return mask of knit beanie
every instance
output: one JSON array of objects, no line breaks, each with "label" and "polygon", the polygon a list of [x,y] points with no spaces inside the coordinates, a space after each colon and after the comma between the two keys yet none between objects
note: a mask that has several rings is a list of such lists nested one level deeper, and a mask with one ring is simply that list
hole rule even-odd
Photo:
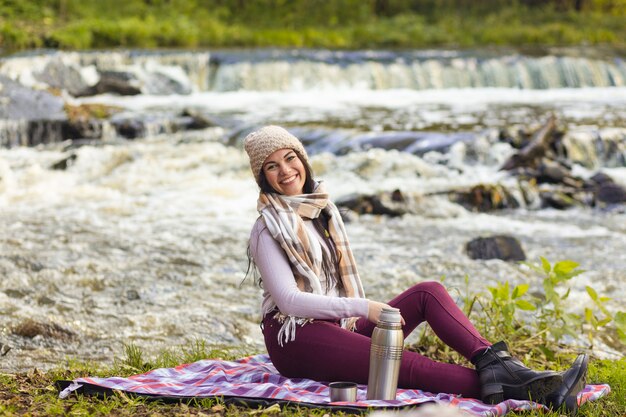
[{"label": "knit beanie", "polygon": [[301,142],[293,135],[283,128],[275,125],[270,125],[252,132],[245,137],[244,142],[244,147],[249,157],[251,169],[257,183],[260,185],[260,176],[263,164],[268,156],[277,150],[282,149],[291,149],[297,152],[300,157],[305,161],[302,162],[308,162],[308,156]]}]

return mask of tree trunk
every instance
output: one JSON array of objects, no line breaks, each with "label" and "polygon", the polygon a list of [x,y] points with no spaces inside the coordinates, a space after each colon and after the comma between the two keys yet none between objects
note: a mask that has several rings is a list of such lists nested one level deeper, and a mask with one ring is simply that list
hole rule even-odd
[{"label": "tree trunk", "polygon": [[583,4],[583,0],[575,0],[575,10],[578,12],[582,11]]}]

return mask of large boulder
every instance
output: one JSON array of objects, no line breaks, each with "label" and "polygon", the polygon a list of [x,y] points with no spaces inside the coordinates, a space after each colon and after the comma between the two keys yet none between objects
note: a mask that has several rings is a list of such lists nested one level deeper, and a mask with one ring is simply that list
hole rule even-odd
[{"label": "large boulder", "polygon": [[62,120],[67,119],[64,110],[64,103],[62,99],[46,91],[34,90],[26,87],[4,76],[0,75],[0,119],[19,120]]},{"label": "large boulder", "polygon": [[47,64],[41,72],[33,74],[36,80],[44,83],[53,88],[67,91],[71,96],[82,96],[89,86],[83,77],[78,68],[72,65],[66,64],[60,60],[54,59]]},{"label": "large boulder", "polygon": [[4,76],[0,76],[0,147],[31,146],[43,143],[59,142],[63,140],[63,125],[67,119],[64,109],[63,100],[45,91],[34,90],[26,87]]}]

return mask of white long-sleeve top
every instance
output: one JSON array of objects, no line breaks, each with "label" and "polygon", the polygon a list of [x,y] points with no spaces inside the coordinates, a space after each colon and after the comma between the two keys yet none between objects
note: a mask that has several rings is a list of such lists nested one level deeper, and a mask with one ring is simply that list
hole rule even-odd
[{"label": "white long-sleeve top", "polygon": [[[301,291],[298,287],[287,257],[280,245],[271,235],[263,220],[259,217],[252,230],[250,240],[251,254],[261,276],[264,293],[264,299],[263,306],[267,304],[270,298],[282,313],[289,316],[317,319],[338,319],[352,317],[368,317],[368,300],[364,298],[354,298],[342,296],[343,291],[338,291],[335,287],[327,288],[328,280],[324,277],[320,277],[325,294],[323,295]],[[314,230],[324,250],[328,251],[326,244],[313,225],[311,221],[304,221],[309,230]]]}]

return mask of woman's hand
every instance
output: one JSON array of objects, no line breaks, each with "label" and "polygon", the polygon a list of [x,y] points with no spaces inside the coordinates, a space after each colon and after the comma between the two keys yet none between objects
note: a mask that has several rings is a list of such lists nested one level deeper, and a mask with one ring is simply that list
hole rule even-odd
[{"label": "woman's hand", "polygon": [[[376,324],[377,324],[380,318],[383,308],[392,308],[387,304],[370,300],[368,300],[368,320]],[[402,325],[405,325],[405,320],[401,316],[401,321]]]}]

